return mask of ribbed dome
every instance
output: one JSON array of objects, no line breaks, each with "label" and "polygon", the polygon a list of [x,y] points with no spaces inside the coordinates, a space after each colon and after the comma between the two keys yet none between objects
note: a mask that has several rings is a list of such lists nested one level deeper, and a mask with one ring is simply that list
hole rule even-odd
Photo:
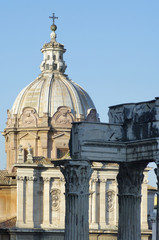
[{"label": "ribbed dome", "polygon": [[42,73],[36,80],[31,83],[20,92],[15,101],[11,110],[11,114],[17,114],[17,117],[21,115],[24,108],[27,107],[31,107],[35,109],[40,118],[46,113],[51,117],[57,111],[58,107],[62,106],[66,106],[70,108],[72,113],[75,118],[81,118],[85,119],[88,113],[89,109],[95,108],[95,107],[91,99],[84,89],[72,81],[67,78],[66,75],[58,73]]}]

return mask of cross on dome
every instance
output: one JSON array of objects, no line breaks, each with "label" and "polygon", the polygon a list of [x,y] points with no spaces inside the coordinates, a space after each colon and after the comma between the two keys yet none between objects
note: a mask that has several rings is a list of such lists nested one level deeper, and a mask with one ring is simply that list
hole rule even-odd
[{"label": "cross on dome", "polygon": [[53,13],[52,16],[50,16],[48,17],[53,19],[53,24],[55,24],[55,19],[57,19],[59,18],[55,16],[55,13]]}]

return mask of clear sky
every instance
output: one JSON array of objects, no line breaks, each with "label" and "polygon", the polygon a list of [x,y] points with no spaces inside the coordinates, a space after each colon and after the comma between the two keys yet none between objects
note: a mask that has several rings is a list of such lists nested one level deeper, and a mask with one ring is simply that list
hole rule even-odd
[{"label": "clear sky", "polygon": [[[92,98],[102,121],[107,122],[107,114],[109,106],[121,103],[144,101],[153,99],[159,95],[159,7],[159,0],[135,0],[131,1],[125,0],[82,0],[78,1],[70,0],[62,0],[58,1],[52,0],[9,0],[0,2],[0,67],[0,104],[0,131],[3,131],[7,117],[6,110],[11,108],[14,101],[19,92],[23,88],[36,78],[40,72],[39,66],[42,60],[42,55],[40,51],[42,45],[50,40],[50,26],[52,22],[48,17],[54,12],[59,18],[56,22],[58,27],[57,32],[57,41],[64,44],[67,51],[64,57],[68,67],[66,72],[72,80],[76,82],[86,90]],[[5,164],[4,142],[3,137],[0,136],[0,168],[4,170]],[[156,181],[152,173],[150,179],[150,184],[154,185]]]}]

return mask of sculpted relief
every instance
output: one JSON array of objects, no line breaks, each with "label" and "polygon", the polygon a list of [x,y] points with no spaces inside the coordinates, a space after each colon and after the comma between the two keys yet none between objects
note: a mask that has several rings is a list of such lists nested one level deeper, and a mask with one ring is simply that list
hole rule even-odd
[{"label": "sculpted relief", "polygon": [[37,117],[38,117],[36,113],[36,110],[32,108],[25,108],[24,107],[23,112],[19,120],[19,126],[22,127],[36,127],[37,125]]},{"label": "sculpted relief", "polygon": [[59,125],[64,124],[69,125],[73,122],[74,118],[73,114],[71,113],[71,109],[67,107],[59,107],[57,110],[57,111],[54,115],[51,122],[53,126],[55,124]]},{"label": "sculpted relief", "polygon": [[53,188],[50,193],[51,195],[51,206],[53,211],[58,211],[60,207],[60,197],[61,191],[59,189],[55,188]]},{"label": "sculpted relief", "polygon": [[108,190],[106,193],[106,211],[108,212],[112,212],[114,209],[115,196],[115,192],[112,190]]}]

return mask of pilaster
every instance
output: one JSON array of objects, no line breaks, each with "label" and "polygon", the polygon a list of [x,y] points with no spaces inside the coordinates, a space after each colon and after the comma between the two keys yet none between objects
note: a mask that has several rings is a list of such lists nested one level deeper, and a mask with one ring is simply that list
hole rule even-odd
[{"label": "pilaster", "polygon": [[147,164],[147,162],[139,162],[137,163],[120,163],[118,177],[117,175],[119,193],[118,198],[119,196],[119,215],[118,236],[118,240],[141,240],[141,228],[140,223],[141,225],[140,216],[141,192],[141,185],[144,177],[143,172]]},{"label": "pilaster", "polygon": [[90,200],[89,207],[90,209],[89,214],[90,224],[90,228],[94,229],[98,229],[97,216],[97,186],[98,178],[92,178],[91,181],[91,189]]},{"label": "pilaster", "polygon": [[65,212],[65,179],[64,178],[60,178],[61,191],[61,195],[60,210],[60,226],[64,228],[65,226],[64,227],[64,222],[65,218],[64,220]]},{"label": "pilaster", "polygon": [[50,178],[48,177],[43,177],[44,185],[44,192],[43,197],[44,195],[43,210],[44,208],[43,217],[43,227],[48,227],[50,223]]},{"label": "pilaster", "polygon": [[17,218],[16,227],[23,227],[25,223],[25,201],[24,203],[25,199],[25,177],[21,176],[17,176]]},{"label": "pilaster", "polygon": [[99,217],[100,215],[99,221],[100,225],[100,229],[104,229],[106,226],[106,197],[105,199],[106,195],[106,179],[102,178],[99,179],[100,183],[100,201],[99,205],[100,209],[100,213]]},{"label": "pilaster", "polygon": [[26,221],[27,227],[31,227],[30,228],[34,227],[34,217],[33,219],[34,212],[33,214],[34,208],[34,198],[33,200],[34,194],[34,181],[38,180],[35,178],[37,177],[31,176],[27,176],[26,179],[27,183],[26,196]]}]

